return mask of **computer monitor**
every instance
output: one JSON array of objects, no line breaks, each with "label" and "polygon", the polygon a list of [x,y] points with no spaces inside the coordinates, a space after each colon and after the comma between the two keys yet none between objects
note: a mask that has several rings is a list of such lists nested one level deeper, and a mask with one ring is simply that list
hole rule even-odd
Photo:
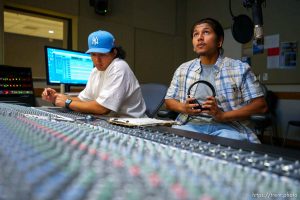
[{"label": "computer monitor", "polygon": [[90,74],[93,68],[93,63],[90,55],[83,52],[71,50],[64,49],[55,47],[45,46],[46,71],[47,85],[55,85],[64,84],[70,86],[74,85],[75,86],[84,86],[87,82]]},{"label": "computer monitor", "polygon": [[31,68],[25,67],[17,67],[5,65],[0,65],[0,102],[18,104],[28,106],[35,106],[35,98],[34,94],[33,87],[32,73]]}]

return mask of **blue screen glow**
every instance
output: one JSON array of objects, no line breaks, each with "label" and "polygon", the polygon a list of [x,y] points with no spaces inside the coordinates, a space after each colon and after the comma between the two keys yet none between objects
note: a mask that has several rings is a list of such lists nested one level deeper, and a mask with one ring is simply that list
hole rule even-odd
[{"label": "blue screen glow", "polygon": [[90,55],[82,52],[63,49],[51,47],[46,46],[45,48],[47,79],[47,83],[51,85],[52,84],[58,84],[79,85],[85,85],[93,68],[93,63]]}]

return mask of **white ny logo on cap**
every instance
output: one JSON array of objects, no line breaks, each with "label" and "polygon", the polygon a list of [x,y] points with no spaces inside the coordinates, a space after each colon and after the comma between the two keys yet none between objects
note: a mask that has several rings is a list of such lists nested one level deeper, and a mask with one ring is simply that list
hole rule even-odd
[{"label": "white ny logo on cap", "polygon": [[92,40],[92,45],[98,45],[99,41],[98,43],[98,37],[93,37]]}]

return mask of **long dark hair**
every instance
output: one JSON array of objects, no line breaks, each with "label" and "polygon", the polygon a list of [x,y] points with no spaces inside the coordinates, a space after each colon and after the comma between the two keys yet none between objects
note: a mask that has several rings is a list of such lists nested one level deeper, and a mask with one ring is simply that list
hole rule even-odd
[{"label": "long dark hair", "polygon": [[[205,23],[209,24],[212,29],[213,29],[217,36],[217,40],[219,41],[223,39],[224,42],[224,30],[221,24],[216,20],[212,18],[205,18],[195,22],[192,27],[191,32],[191,36],[193,39],[193,33],[196,26],[201,24]],[[220,54],[223,54],[224,50],[223,51],[222,45],[219,49]]]},{"label": "long dark hair", "polygon": [[116,49],[117,53],[116,57],[121,59],[125,59],[126,55],[126,53],[124,49],[120,46],[115,46],[117,47],[113,47],[111,50],[111,52],[115,51],[113,50]]}]

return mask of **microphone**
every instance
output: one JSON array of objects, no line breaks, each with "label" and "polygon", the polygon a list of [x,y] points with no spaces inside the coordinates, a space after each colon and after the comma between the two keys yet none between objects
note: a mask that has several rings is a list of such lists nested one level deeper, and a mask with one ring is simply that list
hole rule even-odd
[{"label": "microphone", "polygon": [[253,5],[252,6],[252,14],[254,26],[254,39],[255,39],[257,44],[264,44],[263,24],[262,7],[261,9],[262,0],[255,0]]},{"label": "microphone", "polygon": [[254,39],[258,45],[262,44],[263,46],[264,42],[263,25],[263,18],[261,4],[266,0],[243,0],[243,3],[244,7],[249,8],[251,7],[252,9],[252,15],[254,26]]}]

